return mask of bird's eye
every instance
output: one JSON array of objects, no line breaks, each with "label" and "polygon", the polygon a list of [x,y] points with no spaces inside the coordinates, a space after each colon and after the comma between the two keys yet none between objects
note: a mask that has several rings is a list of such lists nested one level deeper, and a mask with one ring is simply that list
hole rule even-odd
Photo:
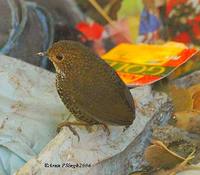
[{"label": "bird's eye", "polygon": [[56,57],[57,60],[61,61],[64,57],[62,54],[57,54]]}]

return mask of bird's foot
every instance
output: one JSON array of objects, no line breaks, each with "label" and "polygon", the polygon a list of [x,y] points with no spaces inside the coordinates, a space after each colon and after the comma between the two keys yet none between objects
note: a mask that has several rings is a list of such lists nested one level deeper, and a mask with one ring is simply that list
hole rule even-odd
[{"label": "bird's foot", "polygon": [[128,129],[130,125],[128,125],[123,128],[123,132],[124,132]]},{"label": "bird's foot", "polygon": [[108,136],[110,135],[110,131],[107,125],[103,123],[95,123],[93,124],[89,124],[85,125],[86,128],[89,133],[93,131],[91,127],[95,125],[99,125],[102,126],[104,132],[106,132]]},{"label": "bird's foot", "polygon": [[98,125],[102,125],[103,127],[104,132],[107,132],[108,137],[110,135],[110,131],[107,125],[103,123],[98,123]]},{"label": "bird's foot", "polygon": [[107,125],[103,123],[91,124],[83,122],[75,122],[65,121],[61,123],[57,126],[57,132],[61,132],[60,131],[64,126],[68,127],[73,134],[78,137],[78,141],[80,141],[80,137],[76,130],[72,127],[72,125],[77,126],[85,126],[89,133],[90,131],[91,133],[91,129],[90,126],[95,125],[101,125],[103,126],[103,130],[106,132],[107,132],[108,137],[110,135],[110,131]]},{"label": "bird's foot", "polygon": [[57,132],[61,132],[60,131],[64,126],[68,127],[73,134],[78,137],[78,141],[80,141],[80,137],[76,130],[72,127],[72,125],[77,126],[86,126],[86,127],[90,126],[90,124],[82,122],[73,122],[65,121],[61,123],[57,126]]}]

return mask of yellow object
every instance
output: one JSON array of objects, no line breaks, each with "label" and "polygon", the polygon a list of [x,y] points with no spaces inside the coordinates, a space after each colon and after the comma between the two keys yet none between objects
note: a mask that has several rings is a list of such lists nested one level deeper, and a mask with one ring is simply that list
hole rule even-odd
[{"label": "yellow object", "polygon": [[168,43],[161,45],[154,45],[142,44],[138,45],[128,44],[121,44],[102,56],[102,58],[106,60],[119,61],[130,63],[150,65],[162,65],[172,59],[178,59],[178,54],[182,51],[187,48],[184,44],[172,42],[168,42]]},{"label": "yellow object", "polygon": [[184,44],[180,43],[172,42],[166,42],[168,43],[158,45],[140,44],[136,45],[132,44],[121,44],[117,46],[111,50],[107,53],[101,56],[110,66],[112,66],[121,78],[128,86],[133,87],[131,86],[145,85],[153,83],[169,75],[182,65],[192,58],[199,50],[192,48],[187,48]]}]

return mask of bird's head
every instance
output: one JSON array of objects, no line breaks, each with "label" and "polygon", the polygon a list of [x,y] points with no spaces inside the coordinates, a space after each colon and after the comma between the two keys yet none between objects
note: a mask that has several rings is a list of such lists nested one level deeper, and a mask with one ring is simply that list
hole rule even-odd
[{"label": "bird's head", "polygon": [[42,52],[38,53],[38,55],[43,56],[47,56],[54,65],[55,69],[56,67],[56,72],[62,72],[62,70],[64,69],[64,65],[65,67],[69,66],[70,68],[70,64],[74,64],[71,62],[76,61],[84,55],[85,51],[87,48],[80,43],[75,41],[65,40],[54,43],[46,52]]}]

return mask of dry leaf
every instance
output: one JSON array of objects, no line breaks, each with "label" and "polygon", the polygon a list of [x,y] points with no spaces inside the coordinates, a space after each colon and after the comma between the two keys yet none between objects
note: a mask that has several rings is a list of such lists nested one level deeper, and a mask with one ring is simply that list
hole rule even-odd
[{"label": "dry leaf", "polygon": [[200,112],[194,111],[189,111],[191,112],[182,111],[184,112],[179,112],[175,113],[176,125],[176,127],[181,128],[188,131],[189,132],[196,133],[200,134]]},{"label": "dry leaf", "polygon": [[197,166],[192,166],[188,165],[188,162],[195,157],[194,156],[195,151],[193,151],[183,162],[177,165],[172,169],[168,170],[161,170],[155,173],[155,175],[175,175],[179,172],[181,172],[185,170],[192,169],[199,169],[199,167]]},{"label": "dry leaf", "polygon": [[200,111],[200,89],[198,92],[194,93],[193,97],[192,95],[193,103],[193,109],[199,111]]},{"label": "dry leaf", "polygon": [[190,91],[191,96],[193,96],[196,92],[200,91],[200,84],[195,84],[197,85],[194,85],[188,88],[189,93]]},{"label": "dry leaf", "polygon": [[199,84],[192,86],[189,88],[188,89],[191,95],[193,102],[192,109],[199,111],[200,111],[200,84]]},{"label": "dry leaf", "polygon": [[194,167],[188,166],[188,162],[194,158],[195,149],[187,158],[184,158],[180,156],[174,152],[170,150],[160,141],[153,141],[153,145],[150,146],[146,149],[145,154],[145,158],[150,164],[150,165],[154,167],[154,168],[161,169],[154,173],[154,175],[176,175],[176,173],[180,172],[186,169],[192,168]]},{"label": "dry leaf", "polygon": [[189,90],[181,88],[177,88],[176,86],[170,86],[170,96],[172,99],[174,106],[175,112],[184,111],[190,111],[192,108],[192,101],[191,92],[190,94]]},{"label": "dry leaf", "polygon": [[153,141],[153,145],[150,146],[146,149],[144,154],[145,158],[149,163],[152,167],[157,168],[161,168],[168,169],[173,168],[178,164],[184,161],[185,159],[182,157],[171,151],[160,141]]}]

